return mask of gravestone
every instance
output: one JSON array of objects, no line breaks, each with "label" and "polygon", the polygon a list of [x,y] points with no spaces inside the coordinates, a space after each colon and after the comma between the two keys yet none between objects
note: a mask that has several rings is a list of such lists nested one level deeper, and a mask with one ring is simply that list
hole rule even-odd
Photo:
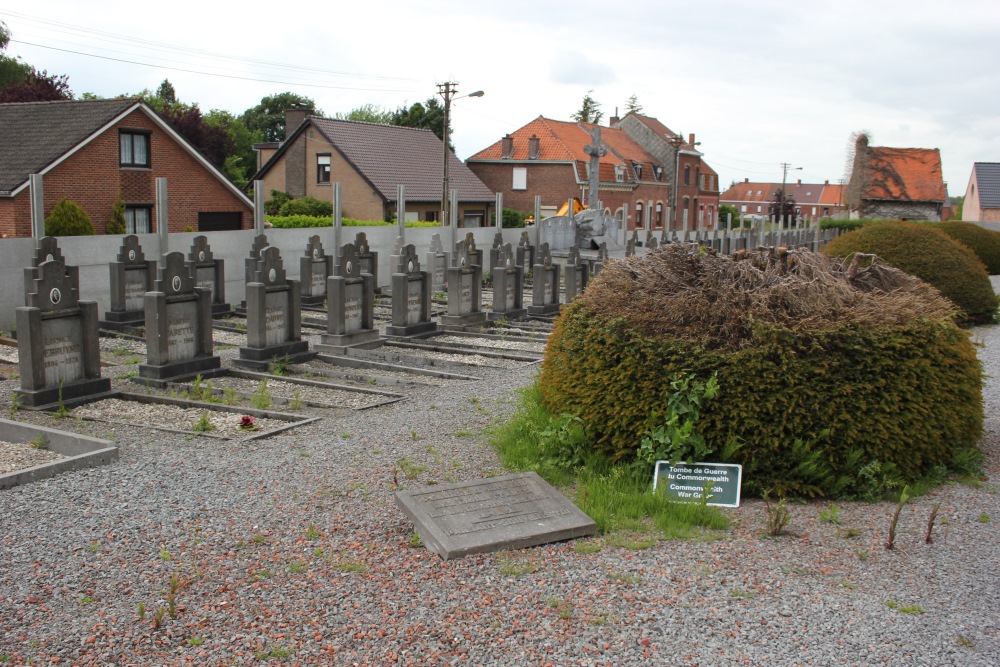
[{"label": "gravestone", "polygon": [[446,280],[446,271],[450,263],[450,259],[443,249],[440,234],[436,233],[431,236],[430,248],[426,256],[426,270],[430,276],[432,291],[444,291]]},{"label": "gravestone", "polygon": [[211,291],[211,303],[213,316],[221,316],[231,312],[233,307],[225,301],[225,280],[224,259],[215,259],[206,235],[199,235],[194,238],[188,257],[188,262],[196,287],[208,289]]},{"label": "gravestone", "polygon": [[142,326],[145,312],[144,297],[145,293],[151,290],[156,276],[157,264],[155,260],[146,260],[139,242],[138,236],[133,234],[124,237],[116,261],[109,263],[110,279],[110,310],[105,312],[101,326],[108,328],[119,329]]},{"label": "gravestone", "polygon": [[[249,256],[245,258],[244,262],[245,266],[245,283],[247,285],[255,280],[255,276],[258,270],[258,266],[263,250],[270,246],[266,234],[258,234],[253,240]],[[237,314],[246,315],[247,311],[247,303],[244,299],[237,310]]]},{"label": "gravestone", "polygon": [[102,378],[100,368],[99,333],[97,302],[78,300],[79,290],[76,271],[69,271],[61,259],[45,260],[38,266],[27,290],[27,305],[16,309],[17,336],[21,387],[19,392],[21,404],[27,407],[47,406],[110,391],[110,379]]},{"label": "gravestone", "polygon": [[657,237],[651,233],[647,236],[646,243],[646,247],[651,250],[657,249],[658,245]]},{"label": "gravestone", "polygon": [[497,232],[494,237],[492,245],[489,252],[489,267],[491,274],[495,266],[501,266],[499,257],[501,249],[504,245],[502,234],[503,233]]},{"label": "gravestone", "polygon": [[411,491],[398,491],[395,495],[396,504],[412,521],[426,547],[446,560],[505,549],[522,548],[591,535],[596,532],[596,523],[534,472],[529,472],[437,486]]},{"label": "gravestone", "polygon": [[401,272],[405,272],[403,265],[404,260],[403,255],[405,243],[405,238],[401,235],[396,237],[391,255],[390,254],[389,263],[390,289],[391,290],[392,276]]},{"label": "gravestone", "polygon": [[526,316],[527,312],[523,305],[523,269],[515,264],[511,244],[506,244],[501,247],[498,258],[498,264],[492,269],[493,289],[493,303],[492,310],[487,314],[490,320],[504,319],[511,320],[520,319]]},{"label": "gravestone", "polygon": [[534,254],[535,248],[530,242],[528,231],[522,231],[520,237],[520,239],[516,248],[515,264],[526,271],[530,271],[534,263]]},{"label": "gravestone", "polygon": [[[66,261],[58,245],[58,237],[49,236],[41,238],[32,256],[31,266],[24,269],[24,304],[28,305],[28,294],[34,286],[33,282],[38,276],[37,268],[42,262],[55,260],[60,261],[65,265]],[[69,280],[79,286],[79,274],[78,267],[66,265]]]},{"label": "gravestone", "polygon": [[380,293],[378,278],[378,253],[370,249],[369,243],[365,232],[359,232],[356,236],[354,244],[354,249],[357,255],[357,260],[360,265],[360,274],[366,273],[371,274],[376,294]]},{"label": "gravestone", "polygon": [[237,365],[257,370],[267,370],[269,363],[276,359],[289,358],[294,364],[314,356],[309,351],[308,342],[301,339],[301,290],[297,280],[287,279],[278,248],[267,247],[262,249],[252,281],[247,284],[247,346],[239,348],[239,359],[234,361]]},{"label": "gravestone", "polygon": [[[483,250],[477,249],[475,238],[472,232],[467,232],[465,240],[456,244],[456,247],[452,257],[453,262],[452,267],[458,267],[460,264],[460,257],[464,256],[469,265],[474,265],[479,266],[482,270],[483,262]],[[464,242],[464,250],[460,251],[458,246]]]},{"label": "gravestone", "polygon": [[374,297],[375,291],[374,276],[362,271],[362,264],[353,244],[349,243],[344,245],[340,254],[339,270],[327,280],[328,307],[327,332],[321,336],[321,343],[316,346],[316,350],[342,355],[347,347],[377,344],[379,340],[379,332],[374,325]]},{"label": "gravestone", "polygon": [[570,303],[585,290],[589,277],[589,265],[581,261],[578,248],[572,247],[569,251],[567,262],[564,268],[565,272],[564,280],[565,292],[565,299],[566,303]]},{"label": "gravestone", "polygon": [[662,246],[666,245],[671,242],[668,233],[667,228],[665,225],[661,232],[659,240],[659,245]]},{"label": "gravestone", "polygon": [[[473,263],[475,250],[474,241],[469,233],[466,240],[456,244],[454,259],[457,265],[447,270],[447,314],[440,317],[441,328],[462,328],[483,322],[487,316],[482,310],[482,275],[481,266]],[[482,254],[479,250],[477,255],[481,258]]]},{"label": "gravestone", "polygon": [[602,241],[599,246],[598,249],[597,257],[589,260],[590,266],[590,276],[597,276],[608,261],[608,251],[606,242]]},{"label": "gravestone", "polygon": [[528,307],[528,314],[533,316],[558,314],[560,310],[559,296],[560,274],[560,266],[553,263],[548,243],[542,243],[538,250],[536,262],[533,268],[533,293],[532,305]]},{"label": "gravestone", "polygon": [[302,293],[301,305],[317,306],[323,304],[327,297],[327,279],[333,272],[333,258],[325,253],[319,235],[313,235],[309,239],[303,255],[300,259],[300,282]]},{"label": "gravestone", "polygon": [[402,247],[399,263],[395,267],[391,280],[392,294],[392,320],[390,325],[386,327],[386,335],[400,337],[411,336],[429,333],[437,330],[437,325],[431,318],[431,277],[429,272],[421,270],[414,245],[410,244]]},{"label": "gravestone", "polygon": [[210,289],[197,286],[192,269],[195,263],[186,263],[183,253],[171,252],[164,256],[164,262],[153,290],[145,294],[145,334],[147,349],[147,363],[139,365],[139,377],[136,381],[151,380],[154,386],[161,387],[169,381],[177,381],[197,375],[212,376],[221,366],[220,358],[213,354],[212,325],[212,294]]}]

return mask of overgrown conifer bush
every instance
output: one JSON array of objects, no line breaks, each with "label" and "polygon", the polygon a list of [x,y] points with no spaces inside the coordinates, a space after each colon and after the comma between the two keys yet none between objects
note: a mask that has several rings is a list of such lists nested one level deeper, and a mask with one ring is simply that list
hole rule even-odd
[{"label": "overgrown conifer bush", "polygon": [[988,273],[992,275],[1000,274],[1000,232],[989,230],[969,222],[949,221],[947,222],[935,223],[931,226],[941,230],[949,236],[971,249],[986,267]]},{"label": "overgrown conifer bush", "polygon": [[69,236],[94,235],[94,230],[91,219],[81,207],[71,200],[63,197],[55,206],[45,222],[45,234],[49,236]]},{"label": "overgrown conifer bush", "polygon": [[928,285],[869,256],[847,262],[804,251],[758,251],[725,257],[674,244],[643,256],[609,263],[580,298],[566,308],[549,340],[538,385],[544,406],[553,413],[579,416],[595,448],[614,461],[635,461],[640,444],[661,426],[665,405],[677,399],[678,380],[718,385],[711,399],[700,401],[695,429],[702,441],[696,449],[702,460],[743,463],[745,492],[758,493],[870,497],[974,454],[982,428],[981,369],[968,334],[955,323],[955,307]]}]

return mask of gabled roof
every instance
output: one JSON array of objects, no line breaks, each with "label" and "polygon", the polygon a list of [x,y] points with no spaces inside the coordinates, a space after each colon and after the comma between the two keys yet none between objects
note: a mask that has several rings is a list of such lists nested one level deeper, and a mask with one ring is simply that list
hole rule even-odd
[{"label": "gabled roof", "polygon": [[[282,145],[252,179],[258,179],[276,164],[307,127],[315,127],[372,186],[387,201],[395,201],[398,185],[405,185],[405,196],[408,201],[440,201],[442,193],[443,167],[443,143],[431,130],[324,118],[309,116]],[[461,201],[493,201],[495,196],[453,152],[449,150],[449,186],[457,191]]]},{"label": "gabled roof", "polygon": [[[784,184],[787,195],[800,205],[838,205],[841,200],[841,185],[800,183],[794,182]],[[782,188],[782,183],[762,182],[749,182],[745,181],[736,183],[720,195],[720,200],[739,202],[762,203],[773,201],[775,196]]]},{"label": "gabled roof", "polygon": [[980,208],[1000,208],[1000,163],[994,162],[976,162],[974,166]]},{"label": "gabled roof", "polygon": [[[503,138],[470,157],[468,161],[555,162],[575,164],[579,180],[587,180],[586,166],[591,159],[584,149],[592,140],[593,124],[559,121],[540,116],[511,134],[513,150],[510,156],[503,156]],[[625,166],[626,181],[636,181],[632,163],[642,166],[642,181],[655,181],[653,170],[656,159],[620,129],[601,127],[601,141],[609,151],[600,160],[600,181],[605,182],[616,182],[615,166]],[[533,136],[539,139],[539,154],[537,158],[529,158],[529,141]]]},{"label": "gabled roof", "polygon": [[924,201],[943,202],[947,195],[943,179],[939,149],[881,147],[869,146],[866,152],[866,158],[862,166],[863,174],[861,198],[898,201]]},{"label": "gabled roof", "polygon": [[81,144],[97,131],[138,104],[133,98],[109,100],[59,101],[0,104],[0,193],[10,193],[26,182],[30,174],[39,173],[59,158]]}]

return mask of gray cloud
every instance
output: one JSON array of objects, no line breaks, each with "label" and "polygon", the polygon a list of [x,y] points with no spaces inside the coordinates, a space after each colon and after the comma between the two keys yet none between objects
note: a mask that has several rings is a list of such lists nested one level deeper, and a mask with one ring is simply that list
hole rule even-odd
[{"label": "gray cloud", "polygon": [[581,53],[573,51],[560,51],[555,57],[551,65],[550,74],[550,80],[555,83],[563,84],[592,86],[613,83],[617,80],[615,73],[609,66],[594,60]]}]

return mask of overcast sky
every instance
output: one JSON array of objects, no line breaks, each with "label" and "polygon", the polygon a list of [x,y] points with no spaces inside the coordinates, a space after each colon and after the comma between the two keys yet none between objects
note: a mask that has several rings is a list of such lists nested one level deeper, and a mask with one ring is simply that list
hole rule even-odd
[{"label": "overcast sky", "polygon": [[111,96],[156,87],[168,77],[182,101],[238,113],[258,103],[263,96],[289,90],[311,97],[329,115],[369,103],[391,108],[432,97],[439,81],[457,81],[460,95],[482,89],[486,96],[455,101],[451,121],[457,153],[464,159],[540,115],[567,121],[590,88],[608,119],[634,93],[646,112],[677,132],[695,133],[708,162],[718,171],[724,189],[733,180],[781,181],[781,162],[803,167],[788,177],[814,183],[842,179],[850,134],[868,129],[875,145],[940,148],[950,195],[964,195],[973,161],[1000,161],[1000,3],[995,0],[953,0],[947,3],[916,0],[690,1],[657,0],[548,2],[536,0],[375,0],[368,2],[283,3],[248,0],[238,3],[176,1],[147,5],[109,0],[0,0],[0,15],[14,38],[7,51],[50,73],[68,74],[72,92]]}]

